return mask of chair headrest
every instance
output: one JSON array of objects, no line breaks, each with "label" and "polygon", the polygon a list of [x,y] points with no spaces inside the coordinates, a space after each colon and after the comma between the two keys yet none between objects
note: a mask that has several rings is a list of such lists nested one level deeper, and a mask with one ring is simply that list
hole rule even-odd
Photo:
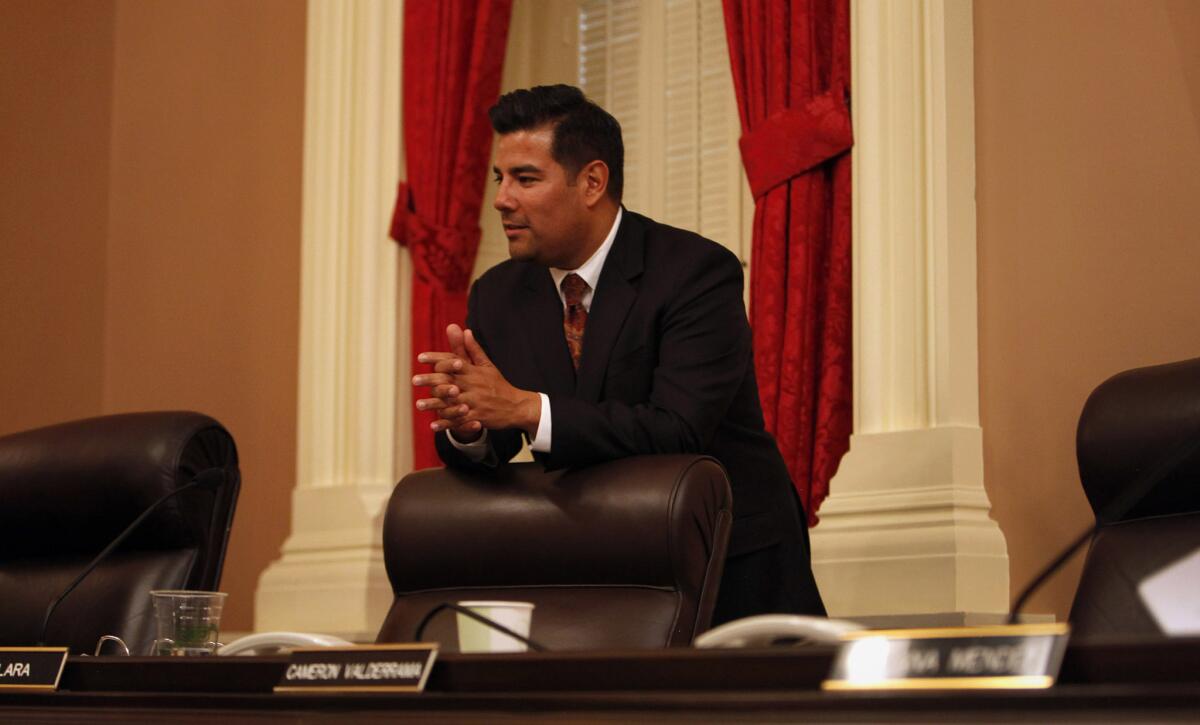
[{"label": "chair headrest", "polygon": [[[1200,358],[1175,363],[1135,369],[1117,374],[1096,388],[1085,403],[1077,431],[1077,456],[1083,488],[1100,523],[1195,511],[1200,510]],[[1138,483],[1152,478],[1157,481],[1142,500],[1125,512],[1109,510],[1117,499]]]},{"label": "chair headrest", "polygon": [[396,594],[429,589],[497,586],[590,585],[678,586],[681,571],[702,579],[705,566],[696,567],[695,557],[713,544],[712,524],[720,510],[731,510],[731,497],[725,471],[715,459],[701,456],[637,456],[579,470],[547,472],[537,463],[506,465],[491,476],[446,469],[430,469],[405,476],[392,495],[384,526],[384,545],[388,574]]},{"label": "chair headrest", "polygon": [[[129,541],[130,548],[161,548],[204,544],[218,523],[213,520],[213,497],[235,497],[240,482],[236,447],[230,434],[213,418],[194,412],[148,412],[106,416],[70,422],[0,437],[0,530],[5,531],[4,559],[32,552],[97,551],[159,498],[213,469],[224,471],[216,480],[219,486],[190,490],[165,503],[144,523]],[[228,514],[232,503],[220,508]]]}]

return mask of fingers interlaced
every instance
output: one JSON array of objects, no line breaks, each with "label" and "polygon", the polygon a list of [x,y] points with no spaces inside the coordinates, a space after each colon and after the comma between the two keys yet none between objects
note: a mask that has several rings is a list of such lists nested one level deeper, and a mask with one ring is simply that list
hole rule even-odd
[{"label": "fingers interlaced", "polygon": [[447,340],[451,351],[430,351],[421,353],[416,357],[419,363],[431,365],[433,372],[415,375],[412,380],[414,386],[429,388],[430,397],[418,399],[415,404],[418,410],[438,411],[438,418],[432,424],[433,430],[457,429],[466,432],[475,432],[483,428],[480,422],[465,419],[471,408],[467,401],[462,398],[463,391],[461,385],[457,384],[459,374],[468,373],[466,379],[470,379],[469,367],[474,364],[486,364],[487,359],[470,331],[464,331],[460,326],[451,324],[447,329]]}]

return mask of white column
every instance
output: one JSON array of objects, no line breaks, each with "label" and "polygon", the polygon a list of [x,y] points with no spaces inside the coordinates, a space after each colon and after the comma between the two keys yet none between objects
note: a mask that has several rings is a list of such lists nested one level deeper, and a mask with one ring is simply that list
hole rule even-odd
[{"label": "white column", "polygon": [[982,621],[1008,610],[1008,552],[984,489],[978,399],[973,44],[973,4],[968,0],[852,0],[854,153],[854,223],[855,433],[812,534],[815,572],[832,616],[941,615],[927,621]]},{"label": "white column", "polygon": [[400,162],[400,0],[309,0],[306,80],[297,484],[293,494],[292,530],[280,556],[262,575],[257,592],[255,630],[277,629],[327,632],[362,640],[372,640],[393,599],[382,562],[381,517],[399,470],[408,470],[411,462],[398,460],[409,448],[395,444],[399,435],[408,440],[407,419],[396,411],[405,395],[396,389],[397,354],[405,354],[407,340],[397,340],[397,292],[406,276],[395,244],[387,236]]}]

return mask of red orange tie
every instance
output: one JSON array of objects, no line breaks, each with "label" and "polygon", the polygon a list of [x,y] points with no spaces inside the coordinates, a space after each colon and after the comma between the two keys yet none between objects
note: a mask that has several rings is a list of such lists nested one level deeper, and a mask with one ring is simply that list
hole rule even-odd
[{"label": "red orange tie", "polygon": [[587,311],[582,302],[583,295],[588,290],[588,285],[578,274],[570,273],[561,281],[561,287],[566,303],[563,325],[566,339],[575,369],[578,371],[581,359],[584,334],[587,318]]}]

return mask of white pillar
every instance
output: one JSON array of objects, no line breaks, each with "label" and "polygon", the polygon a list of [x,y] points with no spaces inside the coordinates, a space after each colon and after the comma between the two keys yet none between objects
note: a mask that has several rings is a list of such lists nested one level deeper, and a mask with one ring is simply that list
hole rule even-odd
[{"label": "white pillar", "polygon": [[1008,610],[1008,551],[984,490],[978,383],[973,58],[973,3],[968,0],[852,0],[854,153],[854,257],[855,433],[812,534],[815,572],[832,616],[935,615],[929,622],[984,621]]},{"label": "white pillar", "polygon": [[372,640],[393,600],[382,562],[381,517],[399,470],[409,470],[408,448],[395,442],[410,439],[407,420],[406,392],[396,390],[397,355],[406,355],[407,340],[397,339],[398,290],[408,275],[395,244],[387,235],[400,165],[400,0],[309,0],[306,79],[297,484],[293,494],[292,530],[279,558],[260,577],[256,600],[255,629],[327,632],[361,640]]}]

